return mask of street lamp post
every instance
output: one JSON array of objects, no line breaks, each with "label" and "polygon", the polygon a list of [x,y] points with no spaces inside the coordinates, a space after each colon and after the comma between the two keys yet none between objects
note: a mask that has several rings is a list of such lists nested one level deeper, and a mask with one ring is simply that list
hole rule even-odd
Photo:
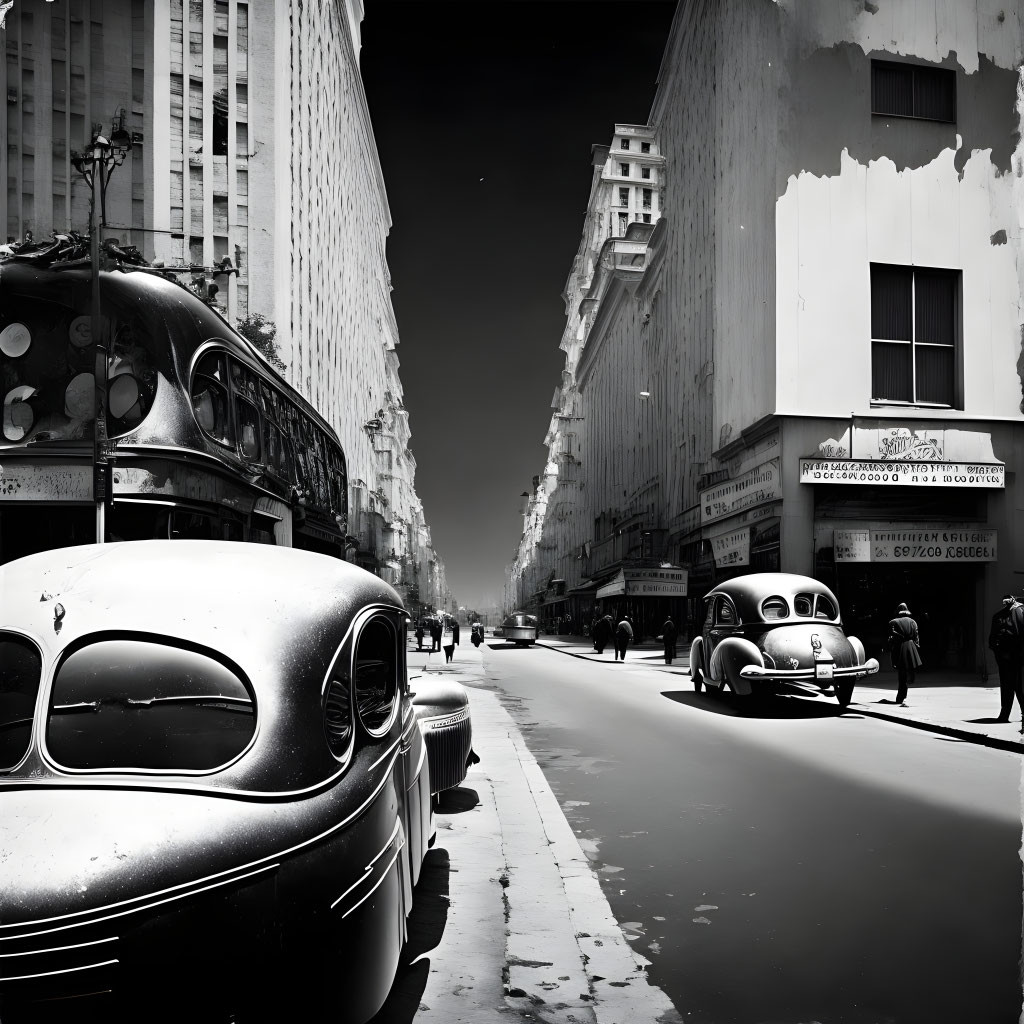
[{"label": "street lamp post", "polygon": [[109,140],[100,132],[100,126],[94,124],[94,133],[87,154],[72,153],[72,164],[91,188],[90,219],[89,225],[90,239],[91,290],[90,328],[95,348],[94,375],[93,493],[96,513],[96,543],[104,543],[106,534],[106,508],[111,499],[111,471],[112,455],[109,449],[106,420],[108,372],[108,350],[101,318],[101,291],[100,287],[101,233],[106,227],[105,197],[111,174],[115,168],[121,165],[132,146],[130,135],[124,126],[123,110],[114,119]]}]

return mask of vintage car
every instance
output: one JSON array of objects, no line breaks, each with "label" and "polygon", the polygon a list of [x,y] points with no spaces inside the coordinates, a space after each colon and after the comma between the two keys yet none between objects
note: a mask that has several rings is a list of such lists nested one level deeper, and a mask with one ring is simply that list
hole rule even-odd
[{"label": "vintage car", "polygon": [[706,595],[705,618],[700,635],[693,640],[690,653],[690,673],[697,692],[704,686],[722,691],[728,687],[739,695],[760,694],[782,688],[793,688],[802,693],[834,695],[843,708],[851,702],[855,680],[879,671],[877,659],[866,659],[861,641],[843,632],[838,603],[831,590],[813,578],[783,573],[756,573],[727,580]]},{"label": "vintage car", "polygon": [[[228,542],[177,540],[89,545],[30,555],[0,569],[0,1021],[42,1021],[46,1008],[60,1007],[65,1019],[279,1020],[324,998],[349,1022],[365,1022],[377,1012],[391,987],[402,949],[413,892],[432,833],[430,764],[405,675],[405,612],[398,596],[384,581],[346,562],[298,549]],[[458,771],[446,761],[439,780],[446,785]],[[448,694],[439,706],[453,707],[458,694]]]},{"label": "vintage car", "polygon": [[415,714],[425,738],[430,771],[431,795],[435,796],[447,790],[457,787],[465,779],[468,766],[479,761],[472,747],[472,728],[467,691],[461,684],[448,680],[431,678],[425,674],[417,676],[410,681],[414,689],[410,694]]},{"label": "vintage car", "polygon": [[520,611],[514,611],[503,620],[501,636],[507,641],[517,645],[528,646],[532,644],[537,640],[538,632],[538,621],[536,616]]}]

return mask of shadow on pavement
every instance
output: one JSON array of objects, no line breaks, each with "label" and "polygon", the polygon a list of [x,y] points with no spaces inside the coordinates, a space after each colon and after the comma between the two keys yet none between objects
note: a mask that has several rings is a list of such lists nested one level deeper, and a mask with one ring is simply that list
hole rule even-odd
[{"label": "shadow on pavement", "polygon": [[419,880],[414,891],[413,909],[408,918],[408,938],[394,982],[384,1005],[369,1024],[411,1024],[419,1009],[430,971],[430,960],[426,955],[440,943],[446,925],[449,906],[450,861],[447,850],[436,848],[426,853]]},{"label": "shadow on pavement", "polygon": [[518,644],[510,641],[506,641],[498,643],[493,640],[486,641],[486,646],[491,649],[500,651],[511,650],[519,650],[526,651],[530,649],[533,645]]},{"label": "shadow on pavement", "polygon": [[726,716],[771,719],[800,720],[832,718],[862,718],[836,705],[793,695],[770,695],[752,699],[729,693],[724,694],[688,691],[663,691],[662,696],[695,709]]},{"label": "shadow on pavement", "polygon": [[479,803],[479,797],[476,791],[467,787],[460,786],[443,792],[439,794],[436,810],[438,814],[453,814],[462,813],[474,809]]}]

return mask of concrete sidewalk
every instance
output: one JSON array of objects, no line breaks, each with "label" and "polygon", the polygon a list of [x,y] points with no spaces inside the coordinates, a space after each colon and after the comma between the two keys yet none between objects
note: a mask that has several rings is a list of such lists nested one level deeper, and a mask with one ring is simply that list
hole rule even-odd
[{"label": "concrete sidewalk", "polygon": [[[930,671],[926,668],[919,672],[917,682],[909,689],[906,708],[891,704],[897,690],[896,674],[893,670],[883,671],[858,683],[850,707],[859,713],[1001,749],[1024,753],[1024,736],[1021,732],[1020,708],[1014,705],[1008,725],[996,722],[1000,704],[998,681],[994,675],[991,683],[976,682],[964,674],[942,670]],[[663,673],[689,669],[689,645],[678,645],[678,657],[671,667],[664,665],[662,644],[647,640],[628,648],[627,661],[633,669],[641,668]],[[605,663],[614,662],[614,650],[609,646],[601,656],[594,650],[592,640],[583,637],[542,635],[537,644],[578,658]]]},{"label": "concrete sidewalk", "polygon": [[[532,754],[495,694],[482,688],[482,654],[468,642],[468,630],[450,665],[441,653],[417,653],[414,642],[408,653],[410,686],[425,676],[440,676],[461,682],[469,691],[475,750],[481,758],[461,787],[444,799],[435,817],[438,831],[432,858],[450,864],[450,879],[440,899],[448,901],[440,930],[395,985],[406,988],[404,1011],[401,996],[373,1022],[387,1024],[415,1020],[416,1024],[494,1024],[516,1018],[551,1024],[682,1024],[682,1018],[666,995],[646,978],[647,960],[630,948],[601,890],[600,885]],[[415,975],[425,962],[430,965],[424,982]]]}]

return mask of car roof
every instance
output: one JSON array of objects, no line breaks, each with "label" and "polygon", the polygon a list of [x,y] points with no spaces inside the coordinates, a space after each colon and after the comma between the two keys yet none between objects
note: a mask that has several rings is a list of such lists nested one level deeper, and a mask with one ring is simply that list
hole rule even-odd
[{"label": "car roof", "polygon": [[790,600],[794,595],[802,593],[822,594],[830,598],[838,611],[838,603],[832,591],[821,581],[802,575],[786,573],[751,573],[723,581],[705,595],[706,601],[720,594],[727,596],[732,600],[742,618],[760,618],[760,604],[767,596],[778,595]]}]

